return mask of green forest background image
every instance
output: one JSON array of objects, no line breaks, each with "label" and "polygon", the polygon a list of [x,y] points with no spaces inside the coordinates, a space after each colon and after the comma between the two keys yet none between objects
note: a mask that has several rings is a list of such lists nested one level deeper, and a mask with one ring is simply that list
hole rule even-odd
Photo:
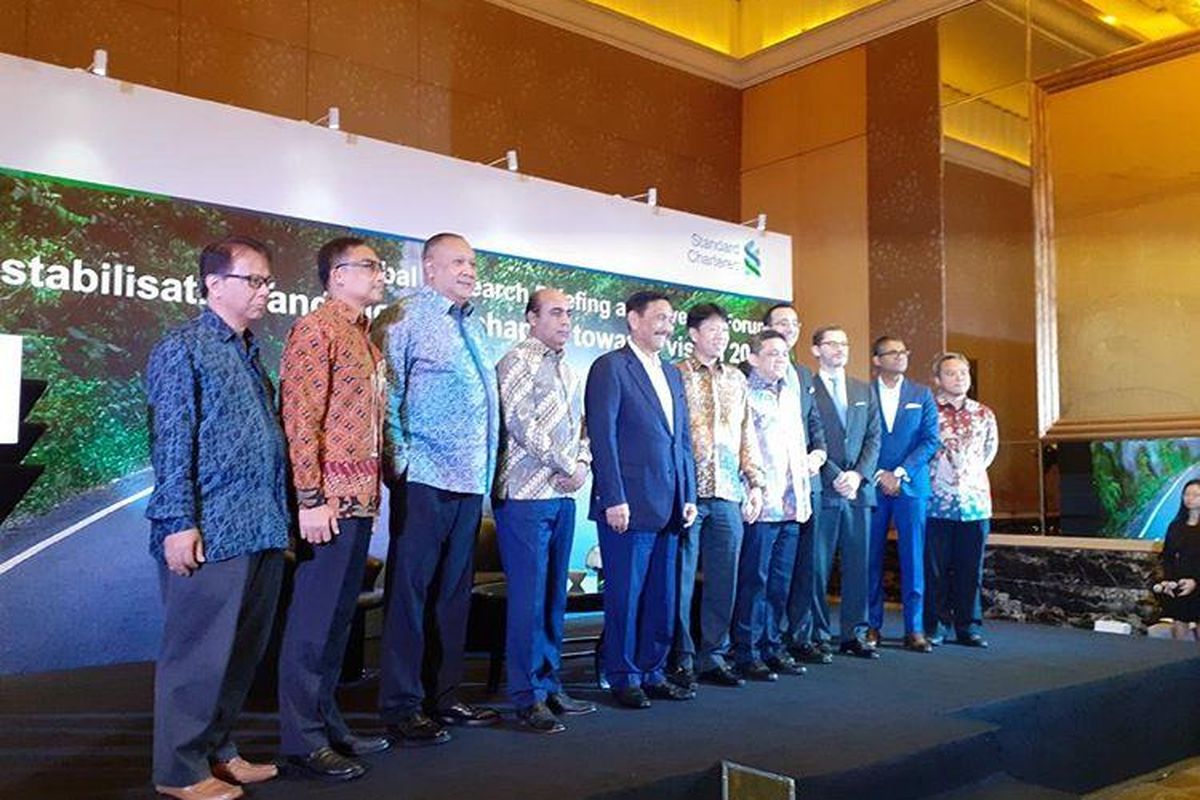
[{"label": "green forest background image", "polygon": [[[143,373],[150,350],[163,332],[198,313],[190,304],[140,300],[36,288],[27,283],[18,287],[0,283],[0,331],[25,336],[23,375],[48,381],[48,388],[29,416],[50,426],[25,460],[47,468],[3,527],[24,523],[78,494],[147,468],[149,460]],[[104,262],[134,265],[138,273],[182,279],[195,273],[199,248],[232,232],[261,239],[273,248],[277,291],[318,296],[321,292],[315,272],[315,253],[325,241],[343,234],[363,235],[387,263],[417,273],[420,242],[412,239],[47,177],[0,170],[0,260],[40,258],[43,264],[71,264],[76,257],[95,270]],[[536,261],[479,252],[479,280],[555,287],[617,302],[639,288],[657,288],[670,296],[676,309],[707,301],[720,302],[735,318],[758,319],[768,304],[763,300],[652,282]],[[293,317],[269,313],[256,328],[267,369],[276,377],[281,349]],[[625,333],[624,317],[576,313],[576,326]],[[478,300],[479,312],[513,320],[522,320],[523,305],[501,300]],[[581,376],[601,350],[575,348],[569,356]],[[509,343],[493,342],[497,357]],[[675,338],[686,341],[686,331],[679,325]],[[389,286],[389,301],[402,290]],[[735,344],[747,337],[734,333]]]}]

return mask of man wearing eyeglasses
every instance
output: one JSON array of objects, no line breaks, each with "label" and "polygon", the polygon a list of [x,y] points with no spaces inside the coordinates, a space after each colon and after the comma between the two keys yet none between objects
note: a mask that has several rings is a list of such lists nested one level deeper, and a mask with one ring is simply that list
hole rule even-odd
[{"label": "man wearing eyeglasses", "polygon": [[325,291],[325,302],[292,325],[281,362],[281,402],[299,516],[300,539],[297,543],[293,590],[283,634],[279,666],[279,700],[282,753],[292,763],[322,778],[348,780],[363,776],[367,767],[356,757],[385,750],[391,745],[386,738],[353,735],[336,705],[335,691],[365,570],[369,543],[380,500],[380,462],[384,401],[381,353],[368,338],[366,308],[382,301],[384,289],[383,264],[362,238],[344,237],[327,242],[317,253],[317,275]]},{"label": "man wearing eyeglasses", "polygon": [[825,429],[828,458],[821,469],[823,488],[813,547],[813,588],[807,609],[794,624],[793,641],[801,650],[831,654],[830,614],[826,594],[835,551],[840,553],[841,570],[840,652],[872,660],[880,655],[867,639],[868,624],[867,591],[868,554],[867,541],[870,510],[875,503],[873,484],[865,476],[874,476],[880,445],[879,413],[874,393],[867,384],[846,375],[850,344],[845,330],[831,325],[814,331],[811,349],[819,364],[814,396]]},{"label": "man wearing eyeglasses", "polygon": [[872,480],[879,490],[877,505],[872,513],[869,542],[869,640],[878,645],[883,621],[883,559],[889,524],[894,522],[897,532],[904,628],[904,648],[926,654],[933,648],[924,635],[923,612],[926,502],[931,490],[929,464],[939,445],[938,412],[930,389],[905,379],[910,353],[901,339],[884,335],[874,341],[872,361],[879,374],[875,387],[881,417],[881,443],[879,461]]},{"label": "man wearing eyeglasses", "polygon": [[240,785],[270,780],[278,774],[274,764],[253,764],[241,758],[230,736],[268,641],[280,590],[289,523],[286,495],[287,452],[274,401],[274,389],[259,358],[259,345],[249,326],[264,315],[272,285],[270,252],[264,244],[248,237],[230,236],[204,248],[199,262],[200,291],[208,305],[196,318],[166,334],[150,355],[146,378],[155,487],[145,514],[151,522],[150,552],[158,561],[165,620],[156,671],[153,778],[159,794],[192,800],[229,800],[243,795]]},{"label": "man wearing eyeglasses", "polygon": [[496,710],[469,705],[457,695],[462,678],[475,543],[482,515],[482,502],[494,476],[500,423],[494,358],[489,350],[483,326],[471,300],[477,280],[475,251],[461,234],[441,233],[426,241],[422,254],[425,284],[384,311],[388,324],[379,328],[388,373],[388,404],[384,446],[384,472],[390,491],[386,613],[382,641],[381,712],[392,734],[408,746],[438,744],[451,739],[444,725],[485,726],[500,722]]}]

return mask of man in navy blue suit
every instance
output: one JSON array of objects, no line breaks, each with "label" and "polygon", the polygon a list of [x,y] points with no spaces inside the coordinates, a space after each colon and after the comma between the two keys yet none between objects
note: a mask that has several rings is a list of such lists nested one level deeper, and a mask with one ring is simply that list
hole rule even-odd
[{"label": "man in navy blue suit", "polygon": [[869,638],[877,645],[883,620],[883,558],[889,523],[894,522],[897,532],[904,625],[904,647],[915,652],[930,652],[932,648],[923,633],[924,564],[926,504],[930,493],[929,463],[939,446],[938,413],[930,388],[904,379],[910,357],[904,341],[892,336],[882,336],[874,342],[872,361],[879,373],[875,388],[880,411],[881,443],[878,464],[873,479],[878,489],[876,506],[871,519],[869,551]]},{"label": "man in navy blue suit", "polygon": [[686,401],[680,373],[662,360],[659,353],[674,331],[674,312],[666,296],[656,292],[636,292],[625,302],[629,341],[624,347],[597,358],[589,372],[585,393],[586,425],[592,448],[593,483],[589,517],[597,523],[604,573],[604,629],[600,666],[618,703],[629,708],[649,708],[651,699],[686,700],[694,698],[694,691],[665,680],[665,664],[673,640],[678,536],[681,528],[691,526],[697,513],[695,472]]},{"label": "man in navy blue suit", "polygon": [[850,655],[872,659],[880,657],[877,649],[867,639],[868,626],[867,591],[868,558],[867,543],[870,509],[876,503],[872,480],[879,452],[879,415],[875,394],[868,384],[845,375],[850,344],[845,330],[831,325],[814,331],[811,350],[820,362],[814,386],[815,405],[822,418],[828,457],[821,469],[822,491],[813,544],[813,582],[808,604],[791,623],[792,646],[802,660],[815,661],[820,654],[831,655],[831,630],[826,593],[835,552],[840,552],[841,568],[840,651]]}]

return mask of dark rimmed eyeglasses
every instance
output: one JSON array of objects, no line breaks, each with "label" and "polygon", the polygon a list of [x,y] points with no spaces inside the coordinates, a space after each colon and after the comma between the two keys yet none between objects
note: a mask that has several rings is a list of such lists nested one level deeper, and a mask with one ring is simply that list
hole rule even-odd
[{"label": "dark rimmed eyeglasses", "polygon": [[220,277],[237,279],[246,282],[252,290],[257,291],[265,286],[269,289],[274,289],[276,283],[274,277],[269,275],[265,276],[261,275],[246,275],[234,273],[226,273]]}]

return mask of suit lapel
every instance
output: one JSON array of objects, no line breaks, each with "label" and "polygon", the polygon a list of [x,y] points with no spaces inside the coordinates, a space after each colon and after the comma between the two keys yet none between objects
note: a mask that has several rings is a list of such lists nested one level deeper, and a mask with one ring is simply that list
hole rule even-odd
[{"label": "suit lapel", "polygon": [[[821,414],[827,428],[831,427],[831,422],[845,437],[845,430],[837,413],[833,400],[829,394],[823,378],[819,374],[814,373],[813,382],[815,403],[817,402]],[[847,394],[848,404],[847,413],[849,414],[850,387],[847,385]],[[846,420],[849,422],[849,415]]]},{"label": "suit lapel", "polygon": [[661,402],[644,367],[637,356],[631,349],[632,345],[627,344],[625,348],[626,366],[630,372],[634,382],[642,391],[647,401],[655,410],[662,425],[669,431],[670,427],[665,415]]}]

